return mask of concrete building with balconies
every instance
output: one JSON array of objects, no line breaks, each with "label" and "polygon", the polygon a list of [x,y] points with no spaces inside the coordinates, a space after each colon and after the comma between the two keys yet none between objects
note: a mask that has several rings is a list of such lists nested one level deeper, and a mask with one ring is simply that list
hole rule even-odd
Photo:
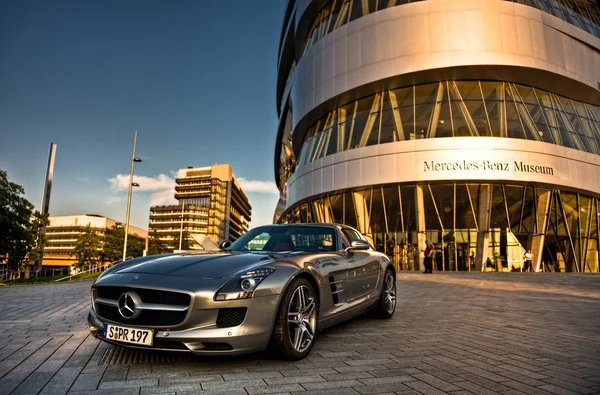
[{"label": "concrete building with balconies", "polygon": [[435,244],[434,270],[522,271],[524,252],[531,249],[535,271],[599,272],[600,137],[600,4],[593,0],[290,0],[287,4],[280,41],[276,98],[279,123],[275,148],[275,174],[281,197],[274,215],[274,222],[338,222],[356,227],[369,238],[376,249],[388,255],[398,270],[421,270],[426,239]]},{"label": "concrete building with balconies", "polygon": [[200,249],[204,248],[197,242],[207,236],[212,242],[217,243],[224,240],[235,240],[248,230],[251,217],[251,207],[249,199],[234,176],[230,165],[226,164],[214,165],[209,167],[195,168],[191,167],[179,170],[176,181],[174,198],[178,200],[178,205],[158,206],[150,207],[150,215],[149,232],[151,236],[157,235],[159,239],[166,243],[168,249],[179,249],[181,238],[186,238],[185,244],[182,239],[181,246],[187,245],[189,249]]},{"label": "concrete building with balconies", "polygon": [[[56,216],[49,216],[49,224],[46,228],[47,245],[44,249],[44,254],[42,264],[44,268],[70,267],[78,263],[76,256],[72,255],[79,237],[85,230],[88,225],[103,239],[106,232],[110,230],[114,225],[121,224],[117,221],[100,215],[92,214],[84,214],[80,215]],[[141,238],[146,239],[148,235],[147,231],[130,225],[128,234],[132,236],[137,236]]]}]

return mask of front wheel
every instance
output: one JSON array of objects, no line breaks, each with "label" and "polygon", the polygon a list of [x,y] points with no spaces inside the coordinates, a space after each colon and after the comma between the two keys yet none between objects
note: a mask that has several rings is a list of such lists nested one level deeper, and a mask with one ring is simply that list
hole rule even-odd
[{"label": "front wheel", "polygon": [[396,280],[393,271],[389,268],[387,268],[384,275],[384,279],[380,296],[378,301],[374,308],[370,312],[372,316],[379,318],[387,319],[392,317],[395,311],[396,305]]},{"label": "front wheel", "polygon": [[314,287],[306,278],[296,278],[287,289],[284,294],[277,313],[271,343],[271,348],[277,356],[289,360],[298,360],[304,358],[311,350],[316,339],[318,318],[318,301]]}]

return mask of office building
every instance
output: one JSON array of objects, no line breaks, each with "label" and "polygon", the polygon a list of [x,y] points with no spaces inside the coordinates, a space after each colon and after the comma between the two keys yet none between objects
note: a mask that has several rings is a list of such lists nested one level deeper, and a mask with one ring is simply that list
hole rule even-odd
[{"label": "office building", "polygon": [[[86,214],[84,215],[54,216],[49,216],[49,225],[46,229],[47,246],[44,249],[44,254],[42,265],[45,268],[69,267],[77,264],[77,257],[72,254],[79,237],[85,230],[88,225],[103,239],[106,232],[119,222],[106,217],[94,214]],[[134,227],[130,225],[128,234],[134,236],[146,239],[148,234],[146,230]]]},{"label": "office building", "polygon": [[180,240],[183,236],[181,245],[182,249],[204,249],[197,241],[207,237],[214,243],[218,243],[224,240],[235,240],[248,230],[251,217],[251,207],[249,199],[234,176],[230,164],[215,165],[209,167],[195,168],[191,167],[179,170],[175,187],[174,196],[178,201],[178,205],[154,206],[150,208],[149,234],[152,239],[155,234],[171,249],[179,250]]}]

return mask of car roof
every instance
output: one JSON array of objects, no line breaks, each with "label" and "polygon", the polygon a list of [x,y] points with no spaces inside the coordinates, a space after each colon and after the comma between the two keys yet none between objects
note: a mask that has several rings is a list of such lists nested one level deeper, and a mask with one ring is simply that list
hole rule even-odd
[{"label": "car roof", "polygon": [[339,224],[333,223],[292,223],[288,224],[277,224],[263,225],[256,228],[269,226],[288,227],[294,226],[307,227],[330,227],[328,228],[335,227],[335,228],[342,227],[349,227],[346,225]]}]

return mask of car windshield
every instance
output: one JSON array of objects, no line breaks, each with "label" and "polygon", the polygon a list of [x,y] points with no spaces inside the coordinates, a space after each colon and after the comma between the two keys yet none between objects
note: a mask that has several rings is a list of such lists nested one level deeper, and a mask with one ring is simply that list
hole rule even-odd
[{"label": "car windshield", "polygon": [[294,251],[307,252],[327,252],[336,251],[335,229],[324,227],[296,226],[264,226],[251,230],[232,243],[228,250],[231,251],[251,251],[274,252]]}]

